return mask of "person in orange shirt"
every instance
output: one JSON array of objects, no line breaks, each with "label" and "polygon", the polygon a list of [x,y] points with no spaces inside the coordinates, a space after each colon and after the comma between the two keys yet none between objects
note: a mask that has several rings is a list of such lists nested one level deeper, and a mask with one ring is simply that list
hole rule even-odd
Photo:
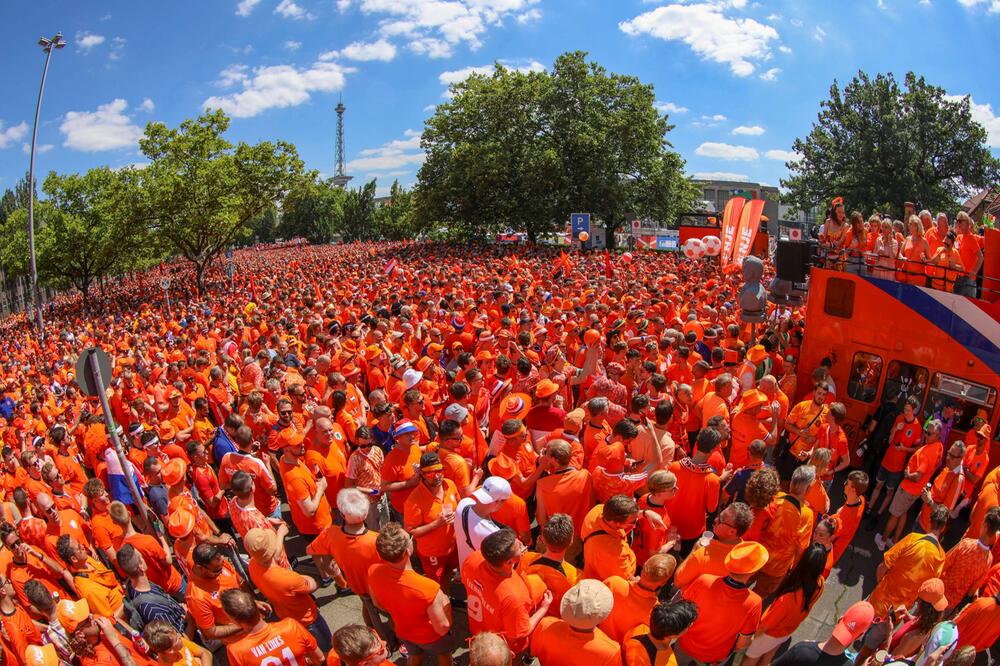
[{"label": "person in orange shirt", "polygon": [[549,472],[537,481],[535,490],[536,508],[535,517],[539,525],[545,525],[550,516],[559,513],[568,515],[572,518],[575,536],[577,541],[584,518],[594,502],[591,473],[585,469],[574,468],[572,464],[573,449],[566,440],[557,439],[549,442],[545,450],[545,456],[550,459]]},{"label": "person in orange shirt", "polygon": [[685,666],[695,660],[706,663],[724,663],[731,654],[747,647],[759,626],[762,603],[758,593],[749,589],[749,583],[768,560],[768,550],[759,543],[746,541],[733,548],[726,559],[727,576],[702,575],[684,590],[682,597],[693,602],[698,606],[698,617],[688,630],[675,642],[674,649],[678,664]]},{"label": "person in orange shirt", "polygon": [[589,468],[590,458],[593,453],[599,446],[610,439],[612,430],[608,420],[609,400],[602,396],[590,399],[585,406],[588,420],[584,423],[582,440],[584,452],[584,465]]},{"label": "person in orange shirt", "polygon": [[484,631],[495,631],[503,636],[517,658],[522,658],[528,648],[529,638],[548,611],[553,596],[551,591],[545,590],[537,601],[533,580],[539,589],[542,584],[537,578],[523,576],[516,570],[526,550],[513,531],[505,528],[491,534],[484,539],[479,550],[471,554],[464,562],[461,573],[463,583],[466,589],[470,632],[474,634]]},{"label": "person in orange shirt", "polygon": [[349,624],[338,629],[333,635],[333,651],[328,654],[326,666],[395,666],[388,659],[392,651],[383,639],[371,629],[363,625]]},{"label": "person in orange shirt", "polygon": [[711,428],[705,428],[697,434],[693,455],[671,464],[670,471],[675,474],[680,491],[673,499],[666,503],[667,510],[678,530],[682,544],[681,555],[689,553],[696,540],[705,532],[707,515],[717,509],[720,496],[720,489],[727,483],[733,472],[730,467],[721,476],[717,475],[708,463],[709,457],[722,441],[721,433]]},{"label": "person in orange shirt", "polygon": [[962,499],[956,509],[956,513],[972,502],[973,495],[986,473],[990,463],[989,453],[992,430],[988,424],[983,423],[972,433],[971,442],[968,435],[966,439],[966,452],[962,462],[966,480],[962,495]]},{"label": "person in orange shirt", "polygon": [[[911,396],[907,400],[903,408],[903,413],[897,417],[892,429],[887,448],[876,477],[876,485],[869,503],[869,511],[875,511],[875,515],[883,515],[888,508],[894,492],[903,478],[903,472],[909,455],[916,451],[923,436],[923,429],[915,414],[919,408],[919,401]],[[887,490],[885,498],[876,511],[879,496],[883,487]]]},{"label": "person in orange shirt", "polygon": [[450,581],[451,575],[458,566],[457,547],[453,523],[457,506],[461,498],[454,483],[444,477],[444,472],[439,455],[435,452],[427,452],[420,457],[419,482],[408,496],[404,505],[404,527],[416,541],[416,552],[421,561],[423,573],[439,584]]},{"label": "person in orange shirt", "polygon": [[112,520],[124,530],[122,545],[129,544],[138,551],[147,565],[149,580],[158,585],[169,595],[182,595],[182,589],[184,582],[179,572],[173,565],[173,558],[171,550],[162,536],[155,537],[137,532],[132,524],[130,515],[126,506],[119,502],[112,502],[109,509]]},{"label": "person in orange shirt", "polygon": [[614,642],[623,643],[628,632],[648,618],[651,611],[657,602],[660,589],[670,582],[676,567],[676,560],[672,555],[655,554],[643,566],[638,580],[632,581],[614,575],[603,582],[610,590],[613,596],[613,609],[607,618],[600,623],[601,628]]},{"label": "person in orange shirt", "polygon": [[695,412],[701,416],[700,428],[708,427],[708,420],[715,416],[722,416],[727,423],[730,421],[730,406],[729,401],[734,392],[733,377],[728,373],[722,373],[712,381],[713,390],[705,394],[695,406]]},{"label": "person in orange shirt", "polygon": [[29,604],[24,585],[30,580],[35,580],[43,584],[52,594],[61,594],[63,589],[59,583],[65,583],[75,596],[80,596],[71,574],[60,562],[36,550],[23,541],[15,527],[5,522],[0,525],[0,538],[9,554],[6,576],[13,586],[19,602],[24,607],[28,608]]},{"label": "person in orange shirt", "polygon": [[934,480],[929,489],[925,487],[920,495],[923,503],[917,523],[924,532],[930,531],[930,514],[933,507],[944,506],[951,514],[957,505],[965,483],[964,470],[961,463],[965,453],[965,443],[956,440],[947,451],[943,467]]},{"label": "person in orange shirt", "polygon": [[71,536],[65,535],[60,537],[57,543],[57,549],[59,556],[72,573],[80,598],[86,599],[95,613],[118,620],[124,619],[124,593],[113,571],[95,559],[87,548],[73,540]]},{"label": "person in orange shirt", "polygon": [[304,439],[299,435],[285,443],[282,456],[279,462],[279,472],[287,496],[293,523],[308,544],[324,529],[332,523],[331,508],[325,496],[328,480],[320,473],[310,470],[304,459],[305,453]]},{"label": "person in orange shirt", "polygon": [[82,666],[95,666],[120,663],[132,666],[156,666],[156,662],[144,652],[140,652],[134,642],[139,636],[138,632],[128,631],[128,638],[122,632],[127,629],[111,618],[97,613],[92,613],[86,600],[72,601],[65,598],[56,605],[56,615],[60,625],[65,631],[66,641]]},{"label": "person in orange shirt", "polygon": [[144,626],[143,636],[150,649],[156,653],[157,661],[160,666],[193,666],[196,662],[203,666],[212,666],[213,661],[212,653],[205,648],[187,639],[187,637],[166,621],[157,619]]},{"label": "person in orange shirt", "polygon": [[109,508],[111,500],[103,483],[97,477],[87,481],[84,487],[84,493],[87,498],[90,512],[93,541],[96,548],[102,551],[108,561],[114,561],[116,549],[121,545],[124,535],[122,528],[114,523],[109,514]]},{"label": "person in orange shirt", "polygon": [[975,234],[971,218],[964,210],[956,215],[955,222],[958,235],[956,239],[956,246],[961,257],[965,273],[956,277],[954,294],[975,298],[977,294],[976,278],[984,262],[983,238]]},{"label": "person in orange shirt", "polygon": [[306,663],[310,666],[322,666],[325,660],[323,651],[318,647],[316,639],[296,619],[288,618],[271,623],[267,623],[252,595],[242,590],[230,589],[220,595],[222,609],[239,630],[240,638],[227,645],[226,653],[230,666],[258,666],[271,663],[288,664]]},{"label": "person in orange shirt", "polygon": [[750,462],[748,455],[748,449],[752,441],[760,440],[769,445],[773,444],[771,433],[764,425],[764,421],[771,418],[770,402],[762,392],[756,389],[752,389],[743,393],[738,412],[732,417],[731,430],[731,444],[729,452],[729,462],[737,469],[744,467]]},{"label": "person in orange shirt", "polygon": [[[227,645],[236,641],[244,635],[245,631],[228,617],[220,602],[220,596],[229,590],[242,589],[242,581],[217,545],[208,543],[201,543],[194,548],[192,558],[193,565],[185,595],[187,608],[197,627],[206,640],[218,640]],[[268,604],[258,601],[258,609],[265,617],[273,611]]]},{"label": "person in orange shirt", "polygon": [[809,544],[812,535],[815,515],[805,501],[809,489],[816,480],[815,468],[807,465],[794,469],[787,493],[779,493],[776,499],[776,507],[772,519],[761,534],[760,543],[767,549],[769,556],[767,563],[762,567],[754,589],[765,597],[771,593],[790,570],[794,567],[802,553]]},{"label": "person in orange shirt", "polygon": [[70,536],[93,552],[93,543],[89,533],[90,527],[80,514],[72,509],[58,509],[52,497],[47,493],[43,492],[34,497],[39,516],[45,520],[45,545],[46,551],[51,557],[56,558],[55,543],[59,537],[65,534]]},{"label": "person in orange shirt", "polygon": [[639,511],[635,499],[625,495],[615,495],[606,504],[594,506],[586,516],[581,531],[584,547],[584,566],[583,577],[603,580],[616,575],[629,580],[635,575],[636,565],[636,556],[629,543],[627,538],[637,524]]},{"label": "person in orange shirt", "polygon": [[782,481],[788,481],[793,470],[807,459],[818,441],[817,434],[823,423],[823,418],[827,410],[826,403],[828,385],[824,382],[816,382],[813,386],[811,399],[804,400],[796,404],[790,411],[785,422],[785,429],[790,450],[775,461]]},{"label": "person in orange shirt", "polygon": [[621,662],[621,646],[600,628],[611,612],[615,601],[611,592],[605,584],[595,580],[583,580],[567,591],[560,604],[560,618],[546,617],[541,620],[531,637],[531,652],[545,666],[576,666],[582,662],[596,666],[619,666]]},{"label": "person in orange shirt", "polygon": [[266,517],[280,519],[281,515],[277,494],[277,486],[266,453],[260,454],[260,444],[254,441],[251,428],[245,424],[237,429],[234,440],[237,450],[224,454],[219,469],[218,479],[221,487],[228,490],[236,473],[241,471],[252,476],[253,484],[253,502],[258,511]]},{"label": "person in orange shirt", "polygon": [[831,565],[835,565],[842,556],[853,539],[862,519],[865,509],[865,500],[864,496],[869,484],[868,474],[860,470],[855,470],[849,473],[844,489],[845,502],[833,516],[836,526],[836,530],[833,536],[833,546],[830,559]]},{"label": "person in orange shirt", "polygon": [[769,664],[777,651],[791,636],[806,617],[824,590],[825,580],[823,573],[827,557],[826,549],[821,544],[813,544],[805,552],[795,567],[781,583],[774,594],[775,598],[764,614],[753,639],[747,649],[743,664],[747,666],[756,666],[760,663]]},{"label": "person in orange shirt", "polygon": [[[667,503],[675,497],[678,491],[675,473],[660,469],[649,475],[647,486],[649,492],[641,496],[638,501],[640,512],[639,521],[633,537],[632,546],[637,558],[637,563],[640,567],[654,554],[673,549],[676,545],[677,533],[666,507]],[[646,515],[647,511],[654,513],[661,518],[659,522],[653,521]]]},{"label": "person in orange shirt", "polygon": [[902,537],[909,510],[919,498],[923,489],[931,480],[935,472],[942,463],[943,445],[940,439],[942,424],[938,419],[931,419],[925,426],[925,436],[924,443],[910,457],[903,472],[903,477],[889,507],[890,517],[882,534],[876,534],[875,539],[876,546],[881,550],[889,548]]},{"label": "person in orange shirt", "polygon": [[315,639],[324,654],[332,647],[331,631],[326,621],[320,614],[312,594],[319,588],[315,580],[279,565],[277,560],[280,553],[280,546],[274,532],[257,528],[248,531],[244,539],[245,548],[250,557],[248,572],[253,583],[269,602],[278,616],[285,619],[291,618],[303,625]]},{"label": "person in orange shirt", "polygon": [[407,648],[409,663],[419,663],[423,657],[429,657],[442,666],[451,664],[454,639],[452,633],[452,619],[450,602],[438,583],[415,572],[410,564],[413,548],[412,539],[398,523],[388,523],[377,537],[376,544],[377,551],[383,562],[371,566],[368,575],[368,583],[373,602],[393,619],[397,638]]},{"label": "person in orange shirt", "polygon": [[521,576],[533,575],[538,576],[553,595],[553,602],[549,609],[549,615],[555,618],[563,594],[581,579],[580,571],[565,559],[567,550],[574,541],[573,522],[567,514],[554,514],[543,526],[540,535],[541,542],[545,549],[544,553],[526,552],[517,568]]},{"label": "person in orange shirt", "polygon": [[638,625],[628,633],[623,644],[624,663],[630,666],[671,666],[677,663],[671,646],[694,623],[698,616],[698,607],[692,602],[685,599],[671,603],[660,603],[654,606],[647,621]]},{"label": "person in orange shirt", "polygon": [[814,515],[819,516],[828,514],[830,509],[830,500],[821,478],[830,466],[831,450],[817,447],[813,451],[807,463],[815,469],[816,478],[810,486],[804,498],[805,503],[812,509]]},{"label": "person in orange shirt", "polygon": [[305,460],[307,466],[321,473],[327,482],[325,496],[331,506],[335,504],[337,495],[341,489],[345,487],[346,479],[348,441],[342,429],[328,418],[317,414],[329,409],[321,406],[316,408],[313,414],[315,418],[312,430],[314,436],[308,444]]},{"label": "person in orange shirt", "polygon": [[514,493],[526,501],[534,491],[536,482],[541,475],[548,470],[549,459],[544,457],[540,458],[529,438],[527,430],[522,421],[515,419],[508,419],[502,423],[500,431],[503,441],[502,447],[494,458],[486,464],[492,476],[499,476],[508,480]]},{"label": "person in orange shirt", "polygon": [[396,421],[392,428],[393,448],[385,456],[382,468],[383,491],[389,493],[389,500],[395,517],[401,521],[406,499],[420,480],[416,472],[422,451],[414,442],[419,430],[414,424],[407,420]]},{"label": "person in orange shirt", "polygon": [[702,574],[719,575],[726,575],[725,560],[731,550],[743,540],[742,538],[752,525],[754,514],[748,505],[741,502],[734,502],[721,511],[716,518],[712,529],[713,537],[702,545],[701,540],[677,569],[674,578],[674,585],[683,590]]},{"label": "person in orange shirt", "polygon": [[899,607],[909,608],[915,603],[920,586],[929,579],[940,577],[947,556],[939,541],[947,528],[948,518],[948,509],[938,505],[931,511],[931,532],[927,534],[910,533],[884,554],[883,562],[879,566],[876,573],[878,582],[868,599],[874,609],[876,618],[881,620],[873,624],[865,638],[864,646],[858,655],[859,663],[863,663],[881,646],[888,636],[889,627],[885,620],[893,610]]}]

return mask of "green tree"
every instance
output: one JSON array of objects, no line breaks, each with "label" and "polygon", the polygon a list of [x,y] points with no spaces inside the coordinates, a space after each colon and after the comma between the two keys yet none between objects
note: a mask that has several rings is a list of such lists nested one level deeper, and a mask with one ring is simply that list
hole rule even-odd
[{"label": "green tree", "polygon": [[268,207],[262,212],[254,217],[249,224],[249,236],[244,239],[243,244],[262,243],[269,243],[275,241],[278,237],[278,233],[279,213],[274,205]]},{"label": "green tree", "polygon": [[[17,180],[13,188],[8,188],[0,198],[0,225],[4,224],[9,216],[16,210],[20,208],[27,208],[28,202],[28,176],[26,173],[24,178]],[[37,188],[34,196],[37,202]]]},{"label": "green tree", "polygon": [[380,237],[391,240],[400,240],[416,238],[423,230],[416,224],[416,220],[413,210],[413,193],[400,185],[397,179],[390,188],[389,200],[383,205],[376,208],[375,213],[375,220],[377,232]]},{"label": "green tree", "polygon": [[901,213],[903,201],[912,200],[931,210],[952,209],[970,188],[980,188],[995,183],[1000,176],[1000,162],[988,151],[986,130],[972,119],[968,98],[956,102],[947,98],[944,90],[909,72],[902,88],[891,73],[871,76],[861,71],[842,90],[835,80],[809,134],[792,145],[802,159],[786,164],[791,175],[780,182],[788,191],[783,201],[803,210],[841,195],[850,209]]},{"label": "green tree", "polygon": [[206,269],[217,256],[249,232],[250,222],[269,207],[278,203],[302,176],[303,166],[293,145],[285,142],[231,145],[223,136],[229,126],[229,118],[220,110],[205,113],[196,120],[185,120],[176,130],[159,123],[149,123],[139,146],[151,163],[141,173],[141,186],[134,189],[135,207],[146,226],[175,252],[194,263],[198,293],[205,293],[204,277]]},{"label": "green tree", "polygon": [[[92,169],[84,174],[59,175],[53,172],[44,180],[43,191],[48,197],[36,205],[36,247],[39,281],[46,285],[62,289],[73,287],[81,292],[85,308],[89,304],[90,288],[95,280],[138,267],[149,257],[145,250],[150,245],[144,241],[142,228],[130,223],[130,213],[123,203],[123,188],[127,187],[128,174],[103,167]],[[26,271],[28,262],[27,209],[18,209],[9,218],[3,257],[6,264],[19,271]]]},{"label": "green tree", "polygon": [[343,204],[346,197],[344,190],[334,185],[332,181],[320,179],[318,172],[313,171],[306,174],[289,192],[283,202],[280,220],[277,231],[278,236],[287,239],[298,237],[303,237],[314,243],[329,243],[343,216]]},{"label": "green tree", "polygon": [[377,238],[377,233],[375,225],[375,197],[376,183],[374,179],[360,188],[349,190],[345,193],[343,204],[343,215],[339,231],[347,241],[370,240]]},{"label": "green tree", "polygon": [[562,229],[572,211],[590,211],[606,225],[609,243],[614,244],[614,232],[634,216],[670,220],[692,204],[698,191],[683,174],[684,162],[665,139],[672,127],[654,107],[654,90],[633,77],[609,73],[596,63],[587,63],[587,53],[577,52],[560,55],[550,72],[517,72],[498,66],[490,77],[475,75],[451,88],[452,100],[440,106],[426,124],[421,144],[428,156],[419,173],[415,209],[422,223],[434,222],[464,229],[466,238],[484,237],[508,227],[525,232],[532,241],[542,233]]}]

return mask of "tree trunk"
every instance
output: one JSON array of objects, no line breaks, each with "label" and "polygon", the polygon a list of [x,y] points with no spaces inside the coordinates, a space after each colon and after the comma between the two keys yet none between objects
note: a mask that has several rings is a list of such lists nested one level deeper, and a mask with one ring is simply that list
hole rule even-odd
[{"label": "tree trunk", "polygon": [[605,222],[605,245],[607,249],[612,250],[616,249],[616,232],[618,227],[619,226],[610,222]]},{"label": "tree trunk", "polygon": [[535,229],[531,225],[526,230],[527,237],[529,243],[533,245],[537,244],[537,234]]},{"label": "tree trunk", "polygon": [[204,278],[208,265],[209,261],[204,261],[200,262],[195,262],[196,274],[196,284],[199,297],[200,296],[204,296],[207,290],[206,290]]}]

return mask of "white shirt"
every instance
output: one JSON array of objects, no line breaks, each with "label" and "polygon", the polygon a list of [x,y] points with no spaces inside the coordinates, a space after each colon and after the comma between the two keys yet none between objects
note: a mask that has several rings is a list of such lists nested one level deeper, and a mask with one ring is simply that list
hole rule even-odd
[{"label": "white shirt", "polygon": [[[473,508],[476,503],[475,499],[470,497],[461,500],[457,505],[454,523],[454,529],[456,537],[459,564],[460,568],[468,556],[479,549],[484,539],[491,534],[500,530],[501,526],[489,518],[480,517]],[[464,529],[467,523],[469,532]]]}]

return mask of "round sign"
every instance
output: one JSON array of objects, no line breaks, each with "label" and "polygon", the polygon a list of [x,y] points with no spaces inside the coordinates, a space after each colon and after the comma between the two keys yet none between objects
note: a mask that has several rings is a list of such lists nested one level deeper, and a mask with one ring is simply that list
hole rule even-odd
[{"label": "round sign", "polygon": [[160,284],[161,289],[166,290],[170,289],[171,282],[169,278],[165,278],[161,279]]},{"label": "round sign", "polygon": [[[103,349],[97,348],[90,348],[83,352],[77,361],[76,370],[77,383],[84,394],[91,397],[97,396],[99,392],[104,391],[110,383],[112,376],[112,368],[110,356]],[[91,356],[96,356],[100,372],[100,381],[93,371],[91,360]]]}]

